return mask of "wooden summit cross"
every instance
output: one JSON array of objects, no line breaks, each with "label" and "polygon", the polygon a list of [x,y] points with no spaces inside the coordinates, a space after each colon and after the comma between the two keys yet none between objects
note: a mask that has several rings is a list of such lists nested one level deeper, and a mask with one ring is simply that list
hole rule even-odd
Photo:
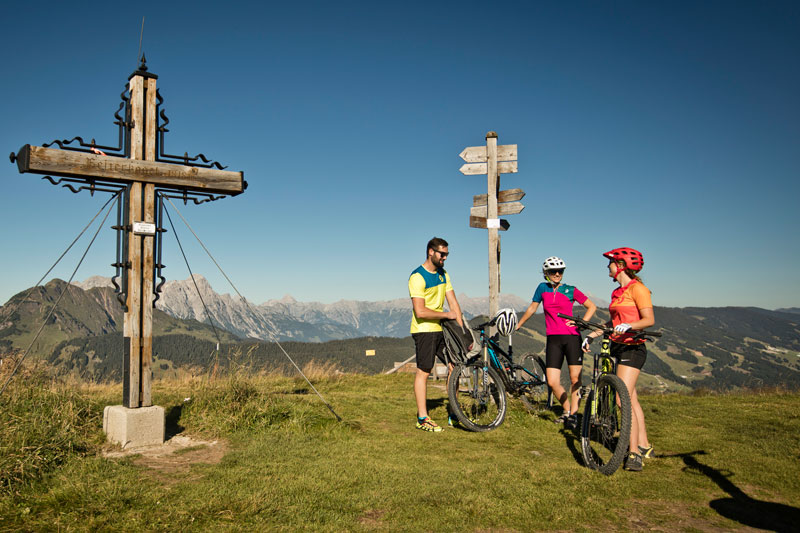
[{"label": "wooden summit cross", "polygon": [[[200,203],[242,193],[247,187],[242,172],[226,171],[218,162],[211,162],[202,154],[193,157],[164,154],[164,134],[169,121],[163,111],[158,114],[162,100],[156,88],[157,76],[148,72],[143,55],[139,68],[130,76],[115,117],[119,130],[119,145],[115,147],[97,145],[93,139],[87,144],[79,137],[38,146],[25,145],[15,154],[11,154],[12,163],[16,161],[20,173],[46,174],[52,184],[67,182],[64,186],[75,192],[83,190],[119,193],[124,200],[124,207],[119,212],[116,229],[118,233],[117,274],[122,280],[121,287],[117,285],[118,298],[124,307],[123,405],[128,410],[151,406],[152,312],[162,283],[156,285],[155,278],[160,278],[160,235],[165,231],[161,226],[161,203],[166,196]],[[125,118],[118,114],[125,107]],[[62,176],[57,181],[48,175]],[[68,183],[82,184],[77,189]],[[60,148],[49,148],[56,143]]]}]

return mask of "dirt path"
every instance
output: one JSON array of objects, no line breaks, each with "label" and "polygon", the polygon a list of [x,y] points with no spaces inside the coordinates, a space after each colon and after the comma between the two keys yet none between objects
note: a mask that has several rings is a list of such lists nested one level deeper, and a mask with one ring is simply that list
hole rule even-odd
[{"label": "dirt path", "polygon": [[102,455],[107,458],[121,458],[132,457],[134,464],[151,469],[156,477],[166,484],[173,484],[200,476],[189,476],[192,464],[218,464],[229,449],[227,442],[220,440],[206,441],[182,435],[176,435],[161,445],[136,447],[123,450],[116,448],[106,448]]}]

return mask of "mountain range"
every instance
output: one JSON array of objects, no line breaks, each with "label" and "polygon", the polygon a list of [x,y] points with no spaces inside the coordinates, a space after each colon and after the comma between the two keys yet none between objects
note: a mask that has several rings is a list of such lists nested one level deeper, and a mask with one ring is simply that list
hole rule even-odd
[{"label": "mountain range", "polygon": [[[241,299],[215,293],[204,277],[166,283],[154,313],[154,375],[163,375],[190,368],[193,373],[221,364],[245,363],[259,370],[287,367],[283,347],[301,364],[311,361],[330,361],[345,371],[380,372],[413,355],[413,343],[409,335],[410,303],[406,298],[381,302],[342,301],[330,304],[298,302],[289,296],[257,305],[245,303]],[[696,308],[655,308],[656,327],[664,336],[648,346],[648,356],[640,382],[647,388],[661,391],[712,388],[781,386],[800,389],[800,315],[796,308],[774,311],[750,307]],[[21,352],[31,346],[30,357],[49,360],[58,370],[94,380],[120,379],[122,339],[122,311],[107,278],[93,278],[71,286],[58,279],[19,293],[0,308],[0,364],[4,356]],[[543,316],[537,313],[513,338],[515,353],[542,352],[546,338]],[[488,299],[458,296],[466,316],[476,323],[488,307]],[[502,296],[501,304],[523,311],[528,302],[515,296]],[[598,309],[597,320],[607,320],[608,310]],[[41,326],[42,332],[34,346],[30,343]],[[62,298],[57,308],[44,323],[57,299]],[[375,351],[375,357],[365,357],[365,350]],[[281,340],[282,348],[269,340]]]},{"label": "mountain range", "polygon": [[[155,307],[174,317],[181,319],[192,319],[224,329],[244,339],[250,338],[268,341],[274,339],[307,342],[323,342],[332,340],[374,336],[405,337],[409,335],[411,304],[409,298],[375,302],[344,300],[329,304],[314,302],[299,302],[289,295],[257,305],[227,294],[217,294],[204,277],[196,274],[192,279],[167,281]],[[473,299],[461,293],[457,298],[467,318],[486,313],[489,306],[488,297]],[[111,279],[95,276],[83,282],[72,284],[83,289],[112,288]],[[523,310],[527,307],[528,302],[514,295],[500,295],[500,306]]]}]

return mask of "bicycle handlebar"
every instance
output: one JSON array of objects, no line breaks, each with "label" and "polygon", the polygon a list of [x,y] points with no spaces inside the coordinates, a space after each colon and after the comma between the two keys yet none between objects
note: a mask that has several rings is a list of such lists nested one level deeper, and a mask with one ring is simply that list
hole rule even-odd
[{"label": "bicycle handlebar", "polygon": [[487,326],[489,327],[494,326],[495,322],[496,324],[497,317],[496,317],[492,319],[479,325],[472,328],[475,331],[479,331],[484,330]]},{"label": "bicycle handlebar", "polygon": [[[614,328],[599,323],[589,322],[579,318],[567,315],[562,313],[558,313],[557,316],[563,318],[574,321],[576,325],[582,328],[589,328],[601,331],[605,334],[610,334],[614,332]],[[636,332],[633,338],[635,339],[653,337],[661,337],[663,333],[643,330],[629,330],[632,332]]]}]

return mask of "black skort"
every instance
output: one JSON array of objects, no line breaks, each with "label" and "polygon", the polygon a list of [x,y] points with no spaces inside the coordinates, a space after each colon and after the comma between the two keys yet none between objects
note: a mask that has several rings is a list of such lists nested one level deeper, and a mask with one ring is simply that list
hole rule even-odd
[{"label": "black skort", "polygon": [[645,363],[647,355],[647,351],[644,344],[623,344],[612,342],[610,348],[611,355],[616,358],[618,365],[633,367],[641,370]]},{"label": "black skort", "polygon": [[569,366],[581,366],[583,362],[583,352],[581,348],[581,339],[580,335],[548,335],[546,339],[546,367],[561,369],[565,356]]}]

